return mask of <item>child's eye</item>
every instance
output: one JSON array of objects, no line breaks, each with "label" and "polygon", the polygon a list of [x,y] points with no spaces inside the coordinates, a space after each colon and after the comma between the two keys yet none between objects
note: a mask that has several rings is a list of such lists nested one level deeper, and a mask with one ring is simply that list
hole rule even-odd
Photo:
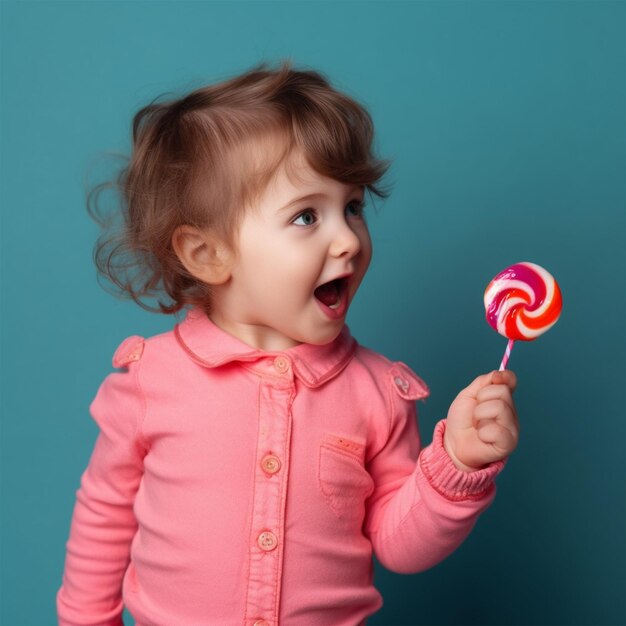
[{"label": "child's eye", "polygon": [[354,200],[349,203],[346,209],[347,214],[353,217],[364,217],[364,211],[365,205],[364,201],[360,200]]},{"label": "child's eye", "polygon": [[301,226],[310,226],[315,223],[317,220],[314,210],[308,209],[299,214],[291,223]]}]

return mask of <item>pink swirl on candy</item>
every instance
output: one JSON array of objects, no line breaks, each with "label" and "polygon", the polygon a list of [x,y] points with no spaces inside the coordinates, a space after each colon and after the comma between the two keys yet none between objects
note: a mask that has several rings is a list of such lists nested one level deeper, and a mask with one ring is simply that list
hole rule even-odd
[{"label": "pink swirl on candy", "polygon": [[539,265],[528,262],[521,262],[507,268],[494,277],[485,290],[484,299],[487,321],[496,331],[510,340],[500,369],[505,367],[514,340],[531,341],[552,327],[559,318],[562,307],[562,298],[560,288],[551,274]]}]

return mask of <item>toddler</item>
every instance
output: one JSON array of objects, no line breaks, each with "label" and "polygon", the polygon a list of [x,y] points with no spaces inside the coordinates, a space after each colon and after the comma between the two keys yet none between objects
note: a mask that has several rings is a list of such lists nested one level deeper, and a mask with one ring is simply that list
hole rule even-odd
[{"label": "toddler", "polygon": [[120,626],[125,605],[139,626],[358,626],[382,606],[382,597],[373,585],[373,554],[391,572],[416,573],[434,566],[457,548],[495,496],[494,480],[518,442],[518,421],[512,398],[516,376],[510,371],[481,374],[454,399],[446,418],[437,423],[431,445],[421,448],[414,402],[429,395],[427,385],[402,362],[394,362],[358,344],[345,324],[346,313],[370,263],[372,248],[364,213],[365,193],[387,197],[379,182],[390,164],[372,155],[373,126],[368,112],[314,71],[296,71],[287,61],[274,70],[262,64],[237,77],[196,90],[179,99],[146,106],[134,116],[132,157],[120,176],[122,232],[104,232],[95,250],[99,271],[143,307],[154,296],[162,313],[187,312],[171,331],[149,338],[133,335],[122,342],[113,355],[114,372],[104,379],[89,410],[100,430],[77,493],[57,607],[60,626]]}]

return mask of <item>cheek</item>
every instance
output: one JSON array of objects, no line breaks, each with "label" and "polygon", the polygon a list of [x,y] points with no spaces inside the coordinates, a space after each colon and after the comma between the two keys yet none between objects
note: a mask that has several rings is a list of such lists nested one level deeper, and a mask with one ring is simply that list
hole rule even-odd
[{"label": "cheek", "polygon": [[316,270],[312,261],[315,257],[307,254],[304,247],[282,246],[278,244],[271,246],[253,246],[248,251],[243,268],[245,273],[245,282],[248,287],[248,292],[254,295],[255,300],[260,301],[266,299],[268,295],[275,297],[286,303],[303,298],[310,284],[315,282]]},{"label": "cheek", "polygon": [[289,245],[282,246],[279,251],[274,252],[274,264],[277,274],[287,279],[292,279],[304,282],[316,279],[317,275],[322,269],[325,257],[319,245],[316,245],[303,239],[302,241],[289,242]]}]

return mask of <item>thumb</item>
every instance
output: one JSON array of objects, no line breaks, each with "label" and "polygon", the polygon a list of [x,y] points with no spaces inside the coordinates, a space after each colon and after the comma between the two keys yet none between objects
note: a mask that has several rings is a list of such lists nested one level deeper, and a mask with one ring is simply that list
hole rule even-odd
[{"label": "thumb", "polygon": [[517,385],[517,378],[513,371],[509,370],[502,370],[493,372],[491,382],[493,384],[504,384],[508,386],[513,392]]},{"label": "thumb", "polygon": [[477,377],[466,387],[461,391],[459,395],[465,397],[469,397],[475,399],[479,391],[490,384],[492,384],[492,377],[499,372],[493,371],[486,374],[481,375]]}]

